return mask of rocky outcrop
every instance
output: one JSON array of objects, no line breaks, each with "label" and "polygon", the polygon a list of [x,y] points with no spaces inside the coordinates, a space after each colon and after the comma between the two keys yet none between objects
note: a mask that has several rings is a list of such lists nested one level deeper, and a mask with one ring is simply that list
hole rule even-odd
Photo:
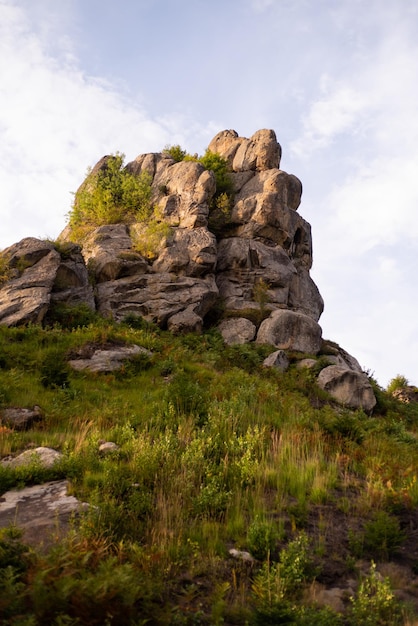
[{"label": "rocky outcrop", "polygon": [[88,275],[84,260],[81,254],[81,247],[70,243],[64,245],[61,254],[52,243],[32,238],[26,238],[6,249],[2,253],[11,269],[11,279],[0,288],[0,323],[9,326],[32,323],[42,323],[45,319],[50,308],[54,302],[64,302],[71,305],[85,303],[91,308],[95,307],[92,287],[89,282]]},{"label": "rocky outcrop", "polygon": [[[312,264],[312,239],[310,226],[298,212],[303,186],[297,177],[280,170],[281,148],[273,130],[261,129],[249,138],[240,137],[233,129],[219,132],[209,144],[209,150],[221,156],[227,163],[230,180],[230,195],[219,204],[215,172],[207,169],[194,157],[176,163],[169,152],[142,154],[125,167],[134,177],[146,173],[150,181],[153,212],[152,224],[148,221],[102,225],[85,236],[82,247],[70,242],[72,229],[68,226],[60,236],[59,245],[28,238],[2,252],[10,267],[10,279],[0,289],[0,323],[11,326],[30,322],[41,323],[48,319],[48,312],[59,303],[71,305],[83,303],[105,316],[120,322],[129,315],[140,316],[176,333],[201,331],[207,319],[217,320],[226,344],[254,341],[271,344],[278,349],[295,351],[317,355],[321,348],[322,332],[318,322],[323,310],[323,300],[310,275]],[[362,375],[362,371],[355,359],[338,351],[329,358],[329,364]],[[108,155],[98,162],[79,189],[87,191],[96,174],[107,169],[109,162]],[[345,398],[341,385],[328,382],[323,384]],[[154,239],[153,246],[145,251],[138,242]],[[345,391],[348,377],[343,375]]]},{"label": "rocky outcrop", "polygon": [[277,310],[272,313],[269,318],[263,321],[260,326],[257,336],[257,342],[273,345],[280,349],[285,350],[299,351],[304,353],[317,354],[321,346],[321,338],[322,332],[320,326],[311,318],[303,314],[288,310]]},{"label": "rocky outcrop", "polygon": [[69,360],[69,364],[74,370],[79,371],[87,370],[93,372],[100,372],[104,373],[113,372],[121,369],[126,362],[133,359],[139,355],[143,355],[147,357],[152,356],[151,352],[140,346],[135,345],[129,346],[117,346],[106,349],[96,349],[86,358],[77,358]]},{"label": "rocky outcrop", "polygon": [[68,494],[69,483],[65,480],[60,480],[6,492],[0,498],[0,529],[14,524],[23,530],[23,541],[31,545],[47,547],[55,544],[57,539],[70,530],[70,521],[76,515],[87,509],[88,505],[79,501],[76,497]]},{"label": "rocky outcrop", "polygon": [[31,409],[18,407],[8,407],[0,411],[0,424],[4,425],[15,430],[25,430],[31,427],[35,422],[39,422],[42,418],[42,411],[39,406],[35,406]]},{"label": "rocky outcrop", "polygon": [[326,391],[341,404],[354,409],[360,408],[369,414],[376,404],[376,399],[371,385],[365,373],[350,369],[346,366],[336,365],[331,365],[321,370],[317,380],[319,386]]}]

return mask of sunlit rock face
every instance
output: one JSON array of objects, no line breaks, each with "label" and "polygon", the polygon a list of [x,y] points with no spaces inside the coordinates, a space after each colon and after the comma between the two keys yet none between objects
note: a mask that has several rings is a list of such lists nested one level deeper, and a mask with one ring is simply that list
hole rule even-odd
[{"label": "sunlit rock face", "polygon": [[[209,144],[209,150],[227,160],[232,187],[222,225],[212,230],[211,220],[217,191],[215,175],[196,160],[176,161],[165,152],[140,155],[126,166],[126,170],[138,177],[145,171],[151,179],[153,205],[158,207],[159,220],[168,227],[150,255],[144,256],[138,249],[137,238],[147,236],[143,223],[101,225],[83,239],[82,250],[75,245],[64,252],[50,243],[28,238],[4,251],[14,271],[0,290],[0,324],[13,325],[30,322],[42,323],[53,302],[83,303],[119,321],[128,314],[136,314],[176,331],[204,328],[205,319],[215,308],[223,313],[217,317],[248,319],[256,328],[256,337],[262,322],[277,310],[288,310],[318,321],[323,309],[323,301],[309,273],[312,263],[312,242],[310,225],[297,212],[301,199],[302,185],[295,176],[280,170],[281,148],[273,130],[262,129],[249,138],[240,137],[234,130],[220,131]],[[107,168],[109,157],[102,157],[79,189],[88,189],[93,176]],[[60,239],[70,245],[71,232],[67,226]]]},{"label": "sunlit rock face", "polygon": [[[125,170],[138,177],[146,173],[151,185],[151,202],[154,213],[152,228],[146,220],[104,225],[89,231],[78,241],[68,224],[56,244],[29,237],[3,251],[8,271],[0,277],[0,323],[9,326],[31,323],[44,323],[57,303],[72,306],[82,304],[118,322],[130,315],[139,316],[175,333],[200,332],[208,325],[217,325],[226,344],[257,342],[274,346],[285,358],[281,360],[281,369],[287,366],[285,351],[305,353],[312,358],[322,350],[322,330],[318,323],[325,304],[310,274],[313,259],[311,227],[298,211],[301,203],[302,185],[297,177],[280,169],[282,150],[273,130],[261,129],[247,139],[233,130],[220,131],[210,142],[207,150],[220,156],[227,165],[229,186],[227,194],[221,194],[214,171],[206,168],[194,156],[177,162],[168,152],[142,154],[126,165]],[[336,400],[346,405],[372,410],[375,400],[366,376],[354,358],[339,347],[329,358],[317,382]],[[101,158],[80,186],[79,191],[88,191],[95,177],[108,168],[110,156]]]}]

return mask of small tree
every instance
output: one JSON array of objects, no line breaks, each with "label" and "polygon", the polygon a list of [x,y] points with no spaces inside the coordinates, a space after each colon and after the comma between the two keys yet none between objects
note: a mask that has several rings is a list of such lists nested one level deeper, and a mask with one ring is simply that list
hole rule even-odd
[{"label": "small tree", "polygon": [[152,213],[151,196],[151,177],[149,173],[144,171],[138,177],[123,167],[124,155],[118,153],[109,157],[104,165],[98,172],[93,174],[90,170],[84,183],[76,193],[72,209],[69,215],[69,223],[72,229],[84,226],[96,227],[100,225],[118,223],[124,221],[146,221]]}]

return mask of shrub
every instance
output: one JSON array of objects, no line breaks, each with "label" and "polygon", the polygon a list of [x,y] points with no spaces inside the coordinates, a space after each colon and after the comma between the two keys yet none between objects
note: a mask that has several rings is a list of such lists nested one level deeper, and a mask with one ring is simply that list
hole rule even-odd
[{"label": "shrub", "polygon": [[91,309],[88,305],[83,303],[76,305],[72,305],[62,302],[52,304],[45,318],[45,325],[50,326],[57,324],[63,329],[72,330],[81,327],[87,327],[98,319],[97,313]]},{"label": "shrub", "polygon": [[163,149],[163,154],[169,156],[177,162],[183,161],[187,155],[186,151],[182,149],[180,145],[177,144],[172,146],[168,145]]},{"label": "shrub", "polygon": [[72,229],[88,226],[95,227],[105,224],[111,224],[126,221],[147,221],[152,212],[151,197],[151,175],[145,171],[138,176],[123,168],[124,155],[118,153],[109,157],[104,167],[94,175],[90,170],[84,183],[76,193],[72,209],[69,214],[69,223]]},{"label": "shrub", "polygon": [[256,559],[262,560],[266,559],[274,548],[277,534],[273,525],[271,522],[261,520],[257,517],[251,524],[248,529],[247,536],[247,545],[250,552]]},{"label": "shrub", "polygon": [[40,368],[40,381],[44,388],[65,388],[69,386],[69,367],[63,352],[57,349],[51,349],[45,353]]},{"label": "shrub", "polygon": [[11,275],[11,270],[8,259],[2,254],[0,252],[0,285],[1,285],[5,283],[10,279]]},{"label": "shrub", "polygon": [[352,607],[350,624],[354,626],[395,626],[403,624],[403,620],[401,608],[392,591],[389,580],[386,578],[382,580],[379,574],[376,570],[376,564],[372,562],[369,575],[361,582],[357,594],[351,598]]},{"label": "shrub", "polygon": [[382,560],[386,560],[398,550],[404,539],[404,535],[400,528],[399,519],[383,511],[378,511],[372,520],[365,524],[364,539],[364,546],[367,551],[374,556]]},{"label": "shrub", "polygon": [[404,376],[399,374],[391,380],[388,385],[387,390],[388,394],[393,394],[393,392],[399,389],[403,389],[407,387],[409,383],[408,379]]},{"label": "shrub", "polygon": [[224,193],[228,194],[228,195],[232,193],[233,189],[232,179],[228,170],[228,161],[218,154],[214,153],[207,149],[204,155],[199,158],[199,162],[207,169],[214,172],[216,183],[216,197],[217,197]]}]

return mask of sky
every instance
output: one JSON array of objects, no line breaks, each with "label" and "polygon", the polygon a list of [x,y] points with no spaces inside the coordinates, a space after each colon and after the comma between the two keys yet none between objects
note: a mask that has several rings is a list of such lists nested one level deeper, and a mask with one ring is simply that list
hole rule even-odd
[{"label": "sky", "polygon": [[418,2],[412,0],[142,0],[0,0],[0,250],[28,236],[55,239],[65,227],[73,196],[88,170],[105,154],[123,152],[127,163],[144,152],[158,152],[168,145],[179,144],[189,152],[202,154],[216,133],[232,128],[245,138],[262,128],[274,129],[283,151],[281,169],[300,177],[304,189],[299,213],[313,226],[314,263],[311,274],[325,300],[325,310],[320,320],[324,338],[339,342],[383,388],[399,373],[418,386],[418,81]]}]

